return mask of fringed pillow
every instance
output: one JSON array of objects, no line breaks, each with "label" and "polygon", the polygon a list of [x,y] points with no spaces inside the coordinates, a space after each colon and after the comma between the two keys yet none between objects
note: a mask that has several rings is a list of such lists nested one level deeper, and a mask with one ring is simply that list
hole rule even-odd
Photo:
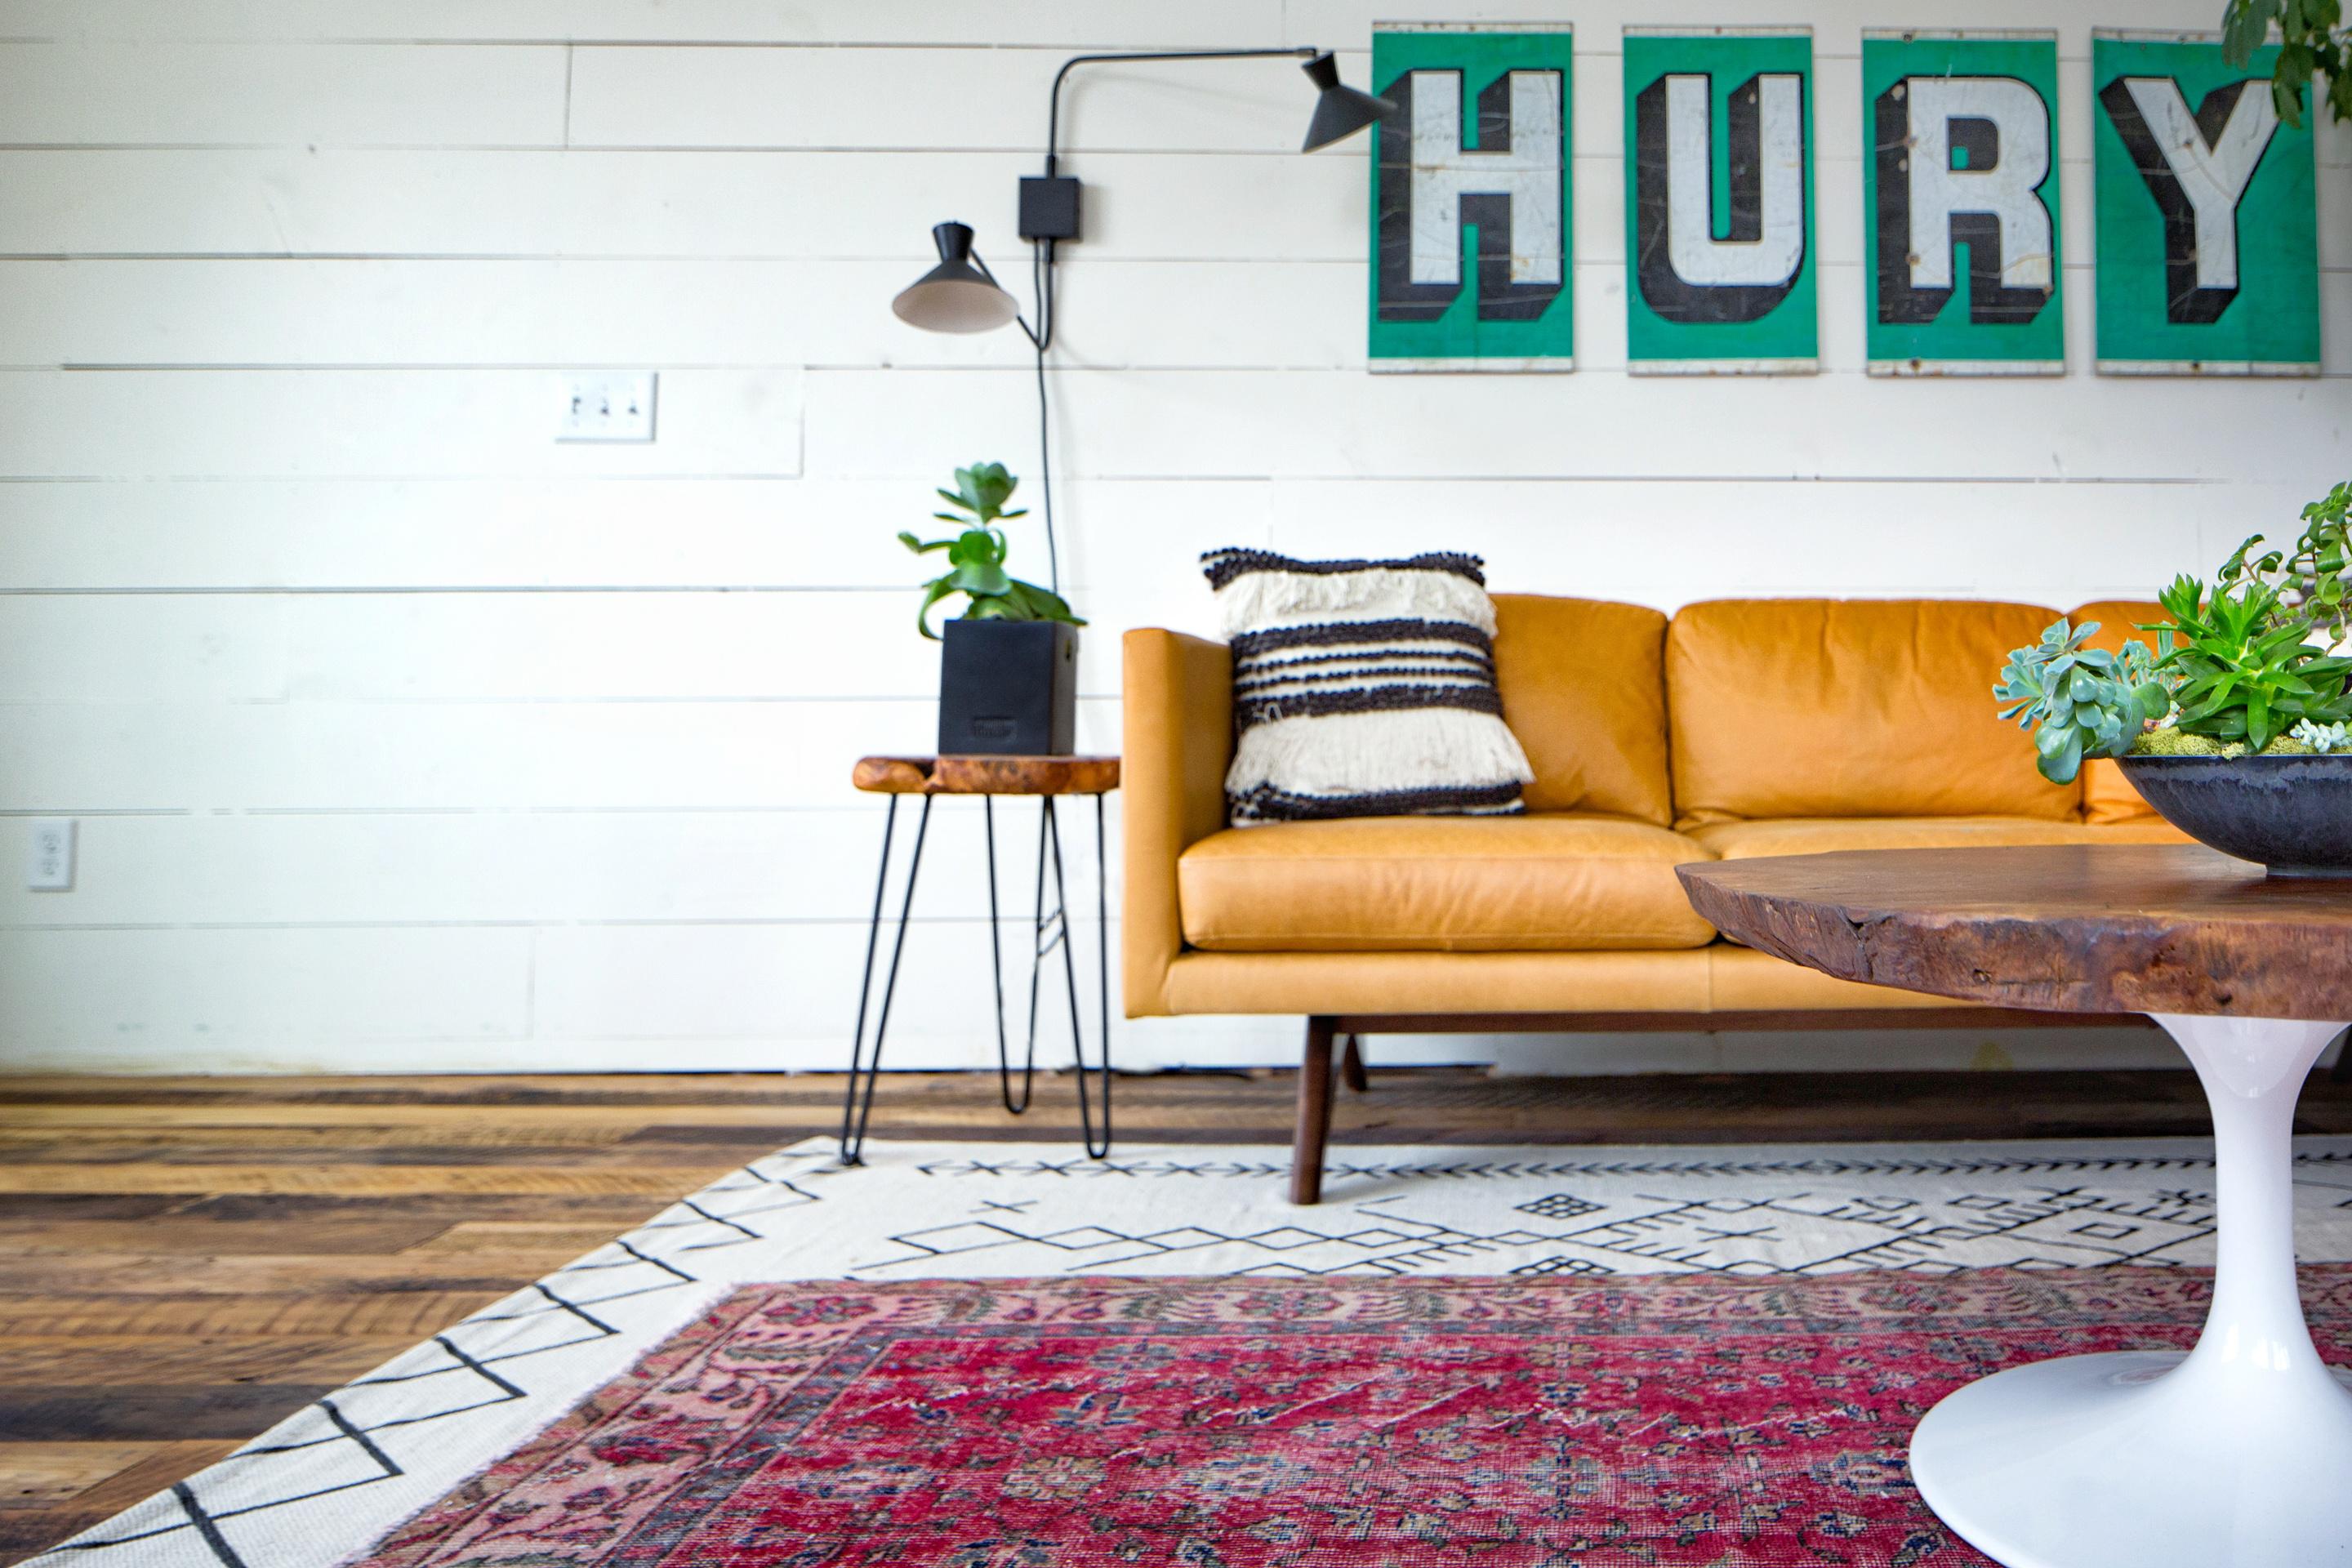
[{"label": "fringed pillow", "polygon": [[1503,815],[1522,813],[1521,788],[1534,778],[1522,749],[1504,722],[1492,659],[1496,619],[1478,556],[1444,552],[1390,561],[1301,562],[1262,551],[1228,549],[1202,557],[1232,647],[1236,749],[1225,783],[1229,819],[1234,824],[1421,814]]}]

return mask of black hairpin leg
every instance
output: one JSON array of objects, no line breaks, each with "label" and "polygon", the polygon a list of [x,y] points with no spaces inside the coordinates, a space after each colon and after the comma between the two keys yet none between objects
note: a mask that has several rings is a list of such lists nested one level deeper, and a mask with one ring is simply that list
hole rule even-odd
[{"label": "black hairpin leg", "polygon": [[[1039,1015],[1039,990],[1045,961],[1056,947],[1060,948],[1069,1026],[1076,1064],[1083,1142],[1090,1158],[1107,1158],[1112,1142],[1110,1061],[1108,1026],[1108,937],[1105,879],[1106,834],[1102,796],[1096,795],[1097,820],[1098,945],[1098,1064],[1093,1070],[1101,1099],[1101,1136],[1097,1136],[1076,975],[1076,957],[1066,902],[1066,885],[1055,797],[1043,797],[1029,1019],[1029,1047],[1033,1058]],[[1045,877],[1049,858],[1053,873],[1054,908],[1049,915],[1045,908]]]},{"label": "black hairpin leg", "polygon": [[1097,921],[1097,1029],[1099,1088],[1101,1096],[1102,1129],[1099,1148],[1094,1140],[1086,1095],[1086,1071],[1082,1042],[1076,1044],[1082,1123],[1088,1154],[1096,1159],[1108,1158],[1112,1144],[1111,1065],[1108,1017],[1107,887],[1108,874],[1104,795],[1097,794],[1094,798],[1096,812]]},{"label": "black hairpin leg", "polygon": [[869,1054],[865,1028],[882,923],[898,795],[889,795],[882,850],[872,909],[841,1133],[841,1161],[845,1166],[860,1164],[889,1016],[922,855],[932,803],[931,795],[923,796],[887,970],[878,1005]]},{"label": "black hairpin leg", "polygon": [[1017,1115],[1024,1112],[1032,1101],[1035,1049],[1034,1006],[1034,981],[1033,973],[1032,1017],[1019,1098],[1016,1102],[1012,1087],[1007,1037],[1005,1030],[997,878],[992,797],[983,795],[984,833],[986,840],[992,970],[995,1001],[995,1018],[1001,1099],[1007,1112]]}]

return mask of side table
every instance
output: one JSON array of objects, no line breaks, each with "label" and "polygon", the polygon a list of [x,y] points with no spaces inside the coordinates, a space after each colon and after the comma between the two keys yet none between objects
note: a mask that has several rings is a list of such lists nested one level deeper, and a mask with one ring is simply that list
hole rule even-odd
[{"label": "side table", "polygon": [[[1119,784],[1119,758],[1098,756],[943,755],[940,756],[867,756],[855,764],[854,786],[889,796],[861,987],[841,1134],[843,1164],[860,1165],[933,799],[941,794],[982,796],[987,852],[991,945],[1001,1098],[1008,1113],[1024,1113],[1031,1102],[1041,983],[1048,956],[1059,948],[1077,1077],[1082,1137],[1089,1157],[1105,1158],[1112,1143],[1108,1026],[1105,795]],[[996,795],[1035,796],[1041,804],[1026,1047],[1019,1096],[1013,1092],[1005,1026],[992,807]],[[1101,1135],[1097,1141],[1088,1085],[1056,807],[1058,796],[1092,795],[1095,803],[1098,994],[1097,1083],[1102,1099]],[[871,1007],[875,965],[882,931],[892,842],[900,795],[922,797],[879,1004]],[[1053,909],[1045,907],[1048,862],[1053,877]],[[870,1047],[866,1034],[869,1010],[875,1019]]]}]

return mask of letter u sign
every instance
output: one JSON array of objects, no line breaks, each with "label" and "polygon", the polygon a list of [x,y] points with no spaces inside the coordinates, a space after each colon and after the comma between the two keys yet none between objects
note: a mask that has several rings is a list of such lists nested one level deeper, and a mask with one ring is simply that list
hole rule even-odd
[{"label": "letter u sign", "polygon": [[1627,165],[1628,364],[1634,374],[1801,372],[1816,369],[1818,310],[1814,267],[1811,39],[1808,31],[1784,28],[1628,28],[1624,47]]}]

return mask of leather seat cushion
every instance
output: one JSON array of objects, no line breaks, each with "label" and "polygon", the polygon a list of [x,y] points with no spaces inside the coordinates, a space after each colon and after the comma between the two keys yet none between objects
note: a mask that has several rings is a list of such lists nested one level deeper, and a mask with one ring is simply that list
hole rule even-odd
[{"label": "leather seat cushion", "polygon": [[2090,828],[2075,822],[2012,816],[1958,816],[1955,817],[1826,817],[1784,818],[1701,825],[1685,831],[1721,860],[1815,854],[1837,851],[2083,844],[2131,830]]},{"label": "leather seat cushion", "polygon": [[1696,948],[1712,940],[1713,930],[1693,911],[1673,871],[1675,865],[1711,858],[1691,840],[1649,822],[1597,813],[1538,813],[1512,818],[1390,817],[1263,825],[1215,833],[1186,848],[1177,865],[1183,935],[1195,949],[1229,952],[1601,951]]},{"label": "leather seat cushion", "polygon": [[2143,841],[2137,833],[2033,817],[2004,816],[1964,816],[1960,817],[1787,818],[1702,825],[1686,832],[1720,859],[1813,854],[1843,850],[2062,845]]}]

